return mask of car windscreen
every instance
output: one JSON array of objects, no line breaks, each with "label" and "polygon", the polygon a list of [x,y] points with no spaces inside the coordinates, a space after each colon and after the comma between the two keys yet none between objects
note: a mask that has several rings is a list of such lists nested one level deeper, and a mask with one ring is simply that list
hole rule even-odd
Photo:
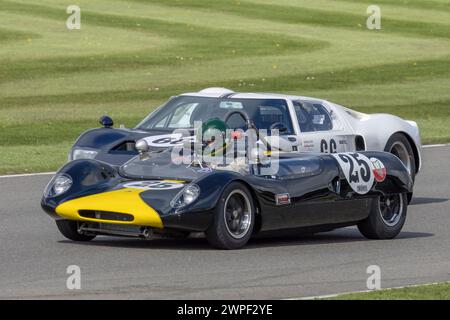
[{"label": "car windscreen", "polygon": [[119,170],[120,174],[124,177],[134,179],[165,179],[191,181],[196,179],[203,175],[211,173],[210,171],[202,170],[194,165],[191,166],[187,165],[180,165],[174,162],[172,157],[172,153],[170,149],[166,149],[165,151],[149,153],[144,156],[137,156],[122,166]]},{"label": "car windscreen", "polygon": [[[170,131],[181,128],[193,128],[195,120],[203,122],[213,118],[217,118],[224,120],[227,113],[233,110],[238,110],[245,111],[252,120],[258,129],[270,129],[275,123],[282,123],[287,129],[282,134],[293,134],[292,122],[289,114],[289,110],[286,101],[282,99],[249,99],[219,98],[188,96],[180,96],[172,99],[165,105],[153,113],[137,126],[138,129],[147,130],[166,130]],[[245,129],[245,122],[239,114],[235,114],[230,117],[227,123],[230,128],[236,129],[238,128]]]}]

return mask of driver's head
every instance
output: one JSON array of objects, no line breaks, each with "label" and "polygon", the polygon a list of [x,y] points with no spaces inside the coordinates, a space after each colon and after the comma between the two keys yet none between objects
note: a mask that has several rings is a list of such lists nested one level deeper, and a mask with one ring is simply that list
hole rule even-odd
[{"label": "driver's head", "polygon": [[225,122],[217,118],[212,119],[208,120],[203,123],[201,133],[197,131],[197,141],[199,142],[201,141],[203,145],[212,151],[227,148],[226,147],[230,140],[230,139],[227,135],[230,133],[227,131],[228,127]]},{"label": "driver's head", "polygon": [[213,118],[203,122],[202,127],[201,138],[199,135],[197,140],[201,140],[204,143],[208,145],[215,142],[215,141],[220,140],[225,141],[228,127],[225,122],[217,118]]}]

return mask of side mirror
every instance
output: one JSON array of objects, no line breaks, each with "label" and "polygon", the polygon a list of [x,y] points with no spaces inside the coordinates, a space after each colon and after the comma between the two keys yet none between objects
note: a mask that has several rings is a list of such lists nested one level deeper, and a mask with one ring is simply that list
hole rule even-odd
[{"label": "side mirror", "polygon": [[147,141],[146,143],[145,139],[141,139],[137,141],[136,140],[135,147],[137,151],[138,149],[138,151],[141,155],[149,151],[149,147]]},{"label": "side mirror", "polygon": [[99,122],[103,127],[108,128],[109,128],[113,127],[114,123],[111,117],[104,115],[106,116],[102,116],[99,120]]}]

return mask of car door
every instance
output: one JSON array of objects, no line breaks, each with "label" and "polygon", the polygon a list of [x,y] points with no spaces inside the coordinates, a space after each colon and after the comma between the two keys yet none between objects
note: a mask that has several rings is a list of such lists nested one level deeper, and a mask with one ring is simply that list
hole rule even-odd
[{"label": "car door", "polygon": [[332,156],[325,155],[323,156],[311,156],[311,158],[303,156],[297,159],[292,159],[290,166],[280,162],[280,178],[291,198],[291,205],[281,209],[280,214],[286,224],[284,228],[292,228],[345,223],[353,221],[358,221],[366,218],[371,202],[369,198],[358,195],[347,198],[341,192],[342,181],[340,178],[340,170],[336,162]]},{"label": "car door", "polygon": [[[341,194],[341,172],[335,159],[331,156],[296,154],[283,154],[278,160],[278,169],[275,178],[252,177],[251,184],[260,189],[258,192],[263,195],[260,202],[263,219],[262,230],[268,230],[297,228],[321,225],[345,223],[351,221],[357,221],[365,218],[371,200],[363,197],[348,199]],[[283,203],[278,202],[279,197],[283,197]]]},{"label": "car door", "polygon": [[354,139],[352,134],[348,133],[336,114],[330,110],[322,103],[312,100],[295,100],[293,104],[300,130],[300,136],[302,143],[300,147],[300,151],[309,152],[332,153],[354,151]]}]

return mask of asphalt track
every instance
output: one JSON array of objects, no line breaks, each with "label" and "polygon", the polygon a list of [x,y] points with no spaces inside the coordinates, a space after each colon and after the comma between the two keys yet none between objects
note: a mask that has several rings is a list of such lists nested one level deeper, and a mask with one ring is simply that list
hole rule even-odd
[{"label": "asphalt track", "polygon": [[[423,168],[416,181],[415,197],[408,210],[408,218],[402,233],[395,240],[373,241],[364,239],[354,227],[306,237],[288,235],[252,240],[245,249],[236,251],[222,251],[211,249],[203,238],[196,238],[185,240],[160,240],[146,241],[100,237],[87,244],[67,241],[59,234],[53,221],[42,212],[39,205],[42,190],[50,176],[37,176],[0,178],[0,298],[74,299],[144,298],[157,299],[247,299],[293,298],[365,290],[367,277],[366,268],[370,265],[378,265],[381,269],[381,287],[390,287],[450,280],[450,146],[423,149]],[[81,269],[81,290],[68,290],[66,286],[66,270],[69,265],[78,265]]]}]

